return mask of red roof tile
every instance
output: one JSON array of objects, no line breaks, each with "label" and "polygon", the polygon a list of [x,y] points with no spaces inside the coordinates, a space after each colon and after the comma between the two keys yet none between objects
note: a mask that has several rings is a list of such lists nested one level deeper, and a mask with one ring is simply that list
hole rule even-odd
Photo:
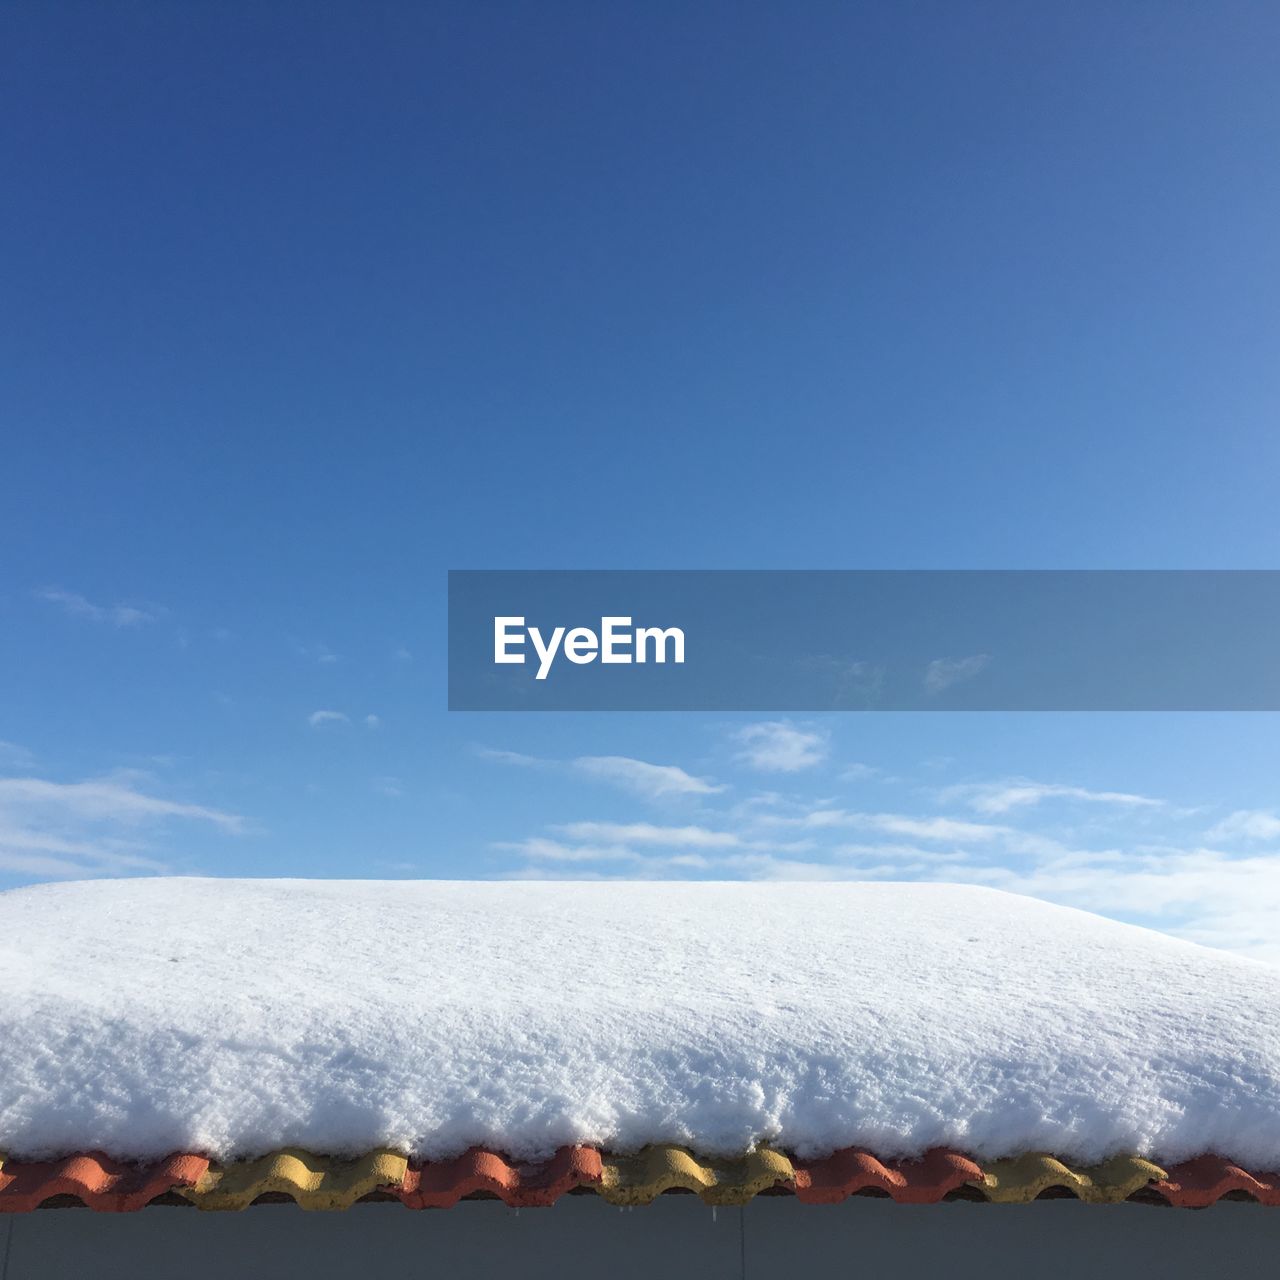
[{"label": "red roof tile", "polygon": [[577,1186],[599,1184],[602,1174],[601,1158],[597,1149],[586,1147],[562,1147],[548,1162],[532,1166],[517,1166],[495,1153],[475,1147],[453,1161],[410,1165],[402,1187],[394,1193],[410,1208],[448,1208],[465,1196],[479,1192],[489,1192],[513,1207],[540,1207],[550,1205],[563,1194]]},{"label": "red roof tile", "polygon": [[814,1161],[792,1160],[796,1171],[795,1194],[804,1202],[816,1204],[837,1203],[860,1191],[871,1189],[883,1190],[900,1203],[935,1203],[963,1185],[982,1178],[982,1169],[970,1159],[955,1151],[937,1147],[918,1160],[884,1162],[859,1148],[842,1150],[825,1159]]},{"label": "red roof tile", "polygon": [[1152,1183],[1151,1188],[1175,1206],[1192,1208],[1208,1206],[1230,1192],[1245,1192],[1263,1205],[1280,1206],[1280,1174],[1253,1174],[1218,1156],[1207,1155],[1168,1169],[1168,1179]]},{"label": "red roof tile", "polygon": [[81,1153],[53,1162],[17,1163],[6,1161],[0,1169],[0,1212],[26,1212],[59,1195],[73,1196],[94,1210],[117,1212],[137,1211],[172,1188],[193,1186],[209,1167],[208,1158],[191,1154],[176,1154],[162,1161],[141,1167],[119,1163],[96,1153]]}]

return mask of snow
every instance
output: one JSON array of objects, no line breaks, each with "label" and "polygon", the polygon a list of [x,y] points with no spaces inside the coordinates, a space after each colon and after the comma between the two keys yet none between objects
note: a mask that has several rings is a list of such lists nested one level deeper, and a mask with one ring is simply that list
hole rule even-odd
[{"label": "snow", "polygon": [[857,1144],[888,1158],[949,1144],[986,1159],[1038,1149],[1088,1163],[1125,1150],[1175,1162],[1210,1150],[1260,1169],[1280,1166],[1280,969],[1039,901],[975,887],[914,884],[512,883],[146,879],[29,887],[0,894],[0,1151],[31,1159],[93,1148],[124,1159],[195,1149],[224,1160],[293,1145],[340,1155],[386,1145],[419,1157],[444,1158],[479,1143],[525,1160],[578,1141],[626,1151],[657,1140],[686,1144],[707,1155],[740,1153],[762,1139],[806,1157]]}]

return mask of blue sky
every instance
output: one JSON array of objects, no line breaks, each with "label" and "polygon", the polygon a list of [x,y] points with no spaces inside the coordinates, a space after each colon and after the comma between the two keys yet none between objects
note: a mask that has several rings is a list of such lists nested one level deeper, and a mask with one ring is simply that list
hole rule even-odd
[{"label": "blue sky", "polygon": [[[289,6],[17,4],[0,14],[4,148],[0,587],[0,872],[4,882],[134,870],[301,875],[890,874],[983,878],[1259,952],[1280,932],[1275,716],[854,715],[767,723],[690,715],[468,716],[444,711],[444,571],[470,567],[1274,567],[1280,190],[1276,7],[1260,4],[806,6],[439,5]],[[642,768],[579,763],[604,758],[678,769],[696,782],[659,788]]]}]

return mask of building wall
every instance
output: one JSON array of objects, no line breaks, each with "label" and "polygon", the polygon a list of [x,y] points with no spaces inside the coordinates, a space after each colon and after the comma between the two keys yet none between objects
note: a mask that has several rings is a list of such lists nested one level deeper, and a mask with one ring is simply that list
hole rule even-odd
[{"label": "building wall", "polygon": [[513,1211],[495,1202],[467,1202],[443,1211],[411,1211],[394,1204],[364,1204],[344,1213],[306,1213],[291,1205],[266,1205],[227,1215],[163,1206],[120,1216],[69,1207],[11,1216],[0,1225],[4,1262],[0,1280],[49,1280],[71,1275],[100,1280],[199,1280],[204,1277],[345,1277],[377,1274],[397,1277],[518,1276],[522,1280],[599,1274],[614,1279],[688,1276],[706,1280],[802,1276],[811,1269],[824,1276],[969,1279],[1032,1275],[1041,1280],[1133,1276],[1133,1280],[1270,1276],[1280,1271],[1280,1210],[1226,1201],[1202,1212],[1135,1205],[1091,1206],[1057,1199],[1020,1207],[957,1203],[918,1207],[859,1197],[837,1206],[806,1206],[788,1197],[759,1197],[744,1208],[711,1210],[693,1196],[667,1196],[648,1207],[620,1211],[591,1196],[574,1196],[548,1209]]}]

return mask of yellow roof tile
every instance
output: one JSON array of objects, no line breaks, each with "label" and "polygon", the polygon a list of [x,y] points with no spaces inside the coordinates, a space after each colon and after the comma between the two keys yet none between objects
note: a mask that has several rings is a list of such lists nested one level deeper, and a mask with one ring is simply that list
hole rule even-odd
[{"label": "yellow roof tile", "polygon": [[179,1189],[179,1193],[203,1210],[241,1210],[266,1192],[289,1194],[301,1208],[309,1210],[343,1210],[365,1195],[381,1187],[400,1186],[407,1168],[406,1157],[390,1150],[375,1150],[355,1160],[339,1160],[289,1148],[254,1161],[211,1167],[194,1188]]},{"label": "yellow roof tile", "polygon": [[1050,1187],[1062,1187],[1071,1191],[1081,1200],[1094,1204],[1120,1202],[1152,1181],[1166,1178],[1166,1172],[1151,1161],[1130,1155],[1116,1156],[1100,1165],[1076,1169],[1047,1154],[1031,1153],[1017,1158],[997,1161],[984,1166],[984,1179],[969,1184],[978,1187],[993,1203],[1028,1203]]},{"label": "yellow roof tile", "polygon": [[792,1164],[784,1155],[763,1147],[742,1158],[723,1160],[699,1160],[683,1148],[669,1144],[648,1146],[636,1155],[627,1157],[607,1156],[602,1160],[603,1176],[597,1189],[603,1198],[615,1205],[645,1205],[667,1190],[680,1188],[695,1192],[709,1205],[731,1205],[744,1203],[760,1192],[782,1182],[794,1182],[795,1173]]}]

